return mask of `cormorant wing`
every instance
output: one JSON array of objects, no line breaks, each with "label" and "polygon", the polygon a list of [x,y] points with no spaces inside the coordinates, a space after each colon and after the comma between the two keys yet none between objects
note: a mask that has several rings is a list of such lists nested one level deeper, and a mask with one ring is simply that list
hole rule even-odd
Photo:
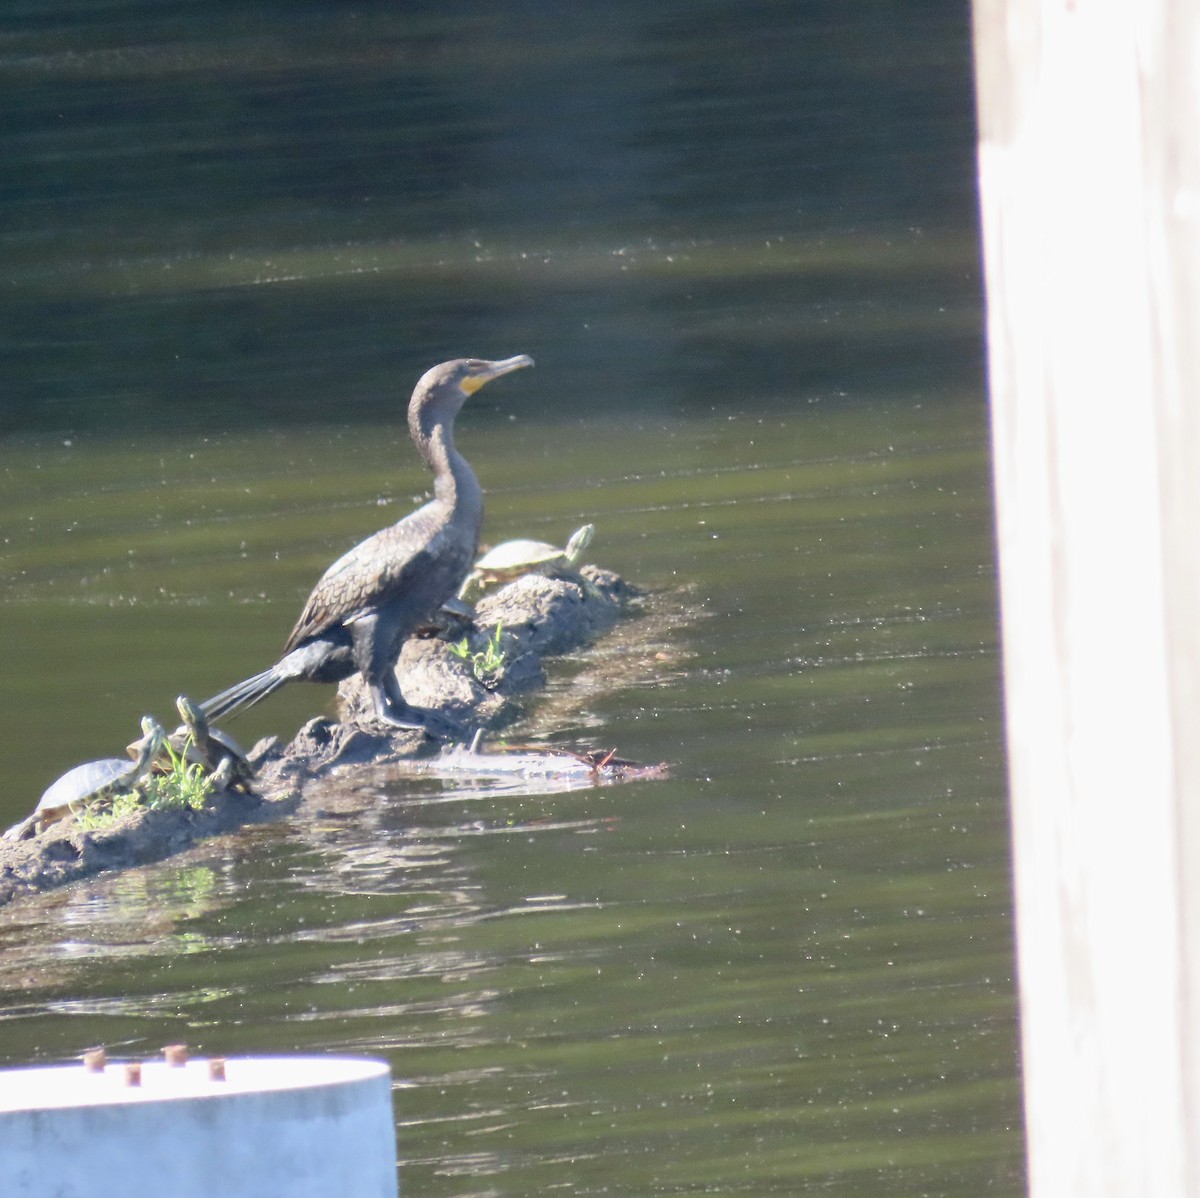
[{"label": "cormorant wing", "polygon": [[[415,579],[446,568],[444,545],[446,516],[436,503],[430,503],[359,543],[331,565],[316,584],[285,645],[284,654],[316,635],[364,616],[410,589]],[[451,591],[456,581],[447,584]]]}]

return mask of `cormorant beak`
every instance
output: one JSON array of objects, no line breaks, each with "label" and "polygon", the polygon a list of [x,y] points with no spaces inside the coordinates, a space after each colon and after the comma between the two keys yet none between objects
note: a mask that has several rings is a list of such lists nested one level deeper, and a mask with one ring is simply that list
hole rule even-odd
[{"label": "cormorant beak", "polygon": [[533,358],[523,354],[508,359],[481,363],[473,373],[463,378],[459,384],[460,388],[469,395],[475,392],[492,379],[521,368],[534,365]]}]

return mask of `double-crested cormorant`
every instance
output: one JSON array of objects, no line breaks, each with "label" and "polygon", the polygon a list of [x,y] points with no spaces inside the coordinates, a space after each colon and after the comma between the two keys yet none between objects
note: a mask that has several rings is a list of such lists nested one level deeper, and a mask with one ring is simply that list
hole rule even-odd
[{"label": "double-crested cormorant", "polygon": [[409,431],[417,449],[435,476],[433,499],[392,526],[375,533],[334,562],[316,584],[276,664],[201,704],[206,715],[214,720],[260,701],[293,679],[333,683],[361,671],[381,721],[404,728],[441,728],[442,721],[433,713],[410,707],[401,693],[394,669],[401,643],[455,593],[474,563],[482,517],[483,494],[475,475],[453,442],[453,420],[467,398],[491,379],[534,363],[528,356],[520,355],[502,361],[456,360],[433,367],[418,382],[408,408]]}]

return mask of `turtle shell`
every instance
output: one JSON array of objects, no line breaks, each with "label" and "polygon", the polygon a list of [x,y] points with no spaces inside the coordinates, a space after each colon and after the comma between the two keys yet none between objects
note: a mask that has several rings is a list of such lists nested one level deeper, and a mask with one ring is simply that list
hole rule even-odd
[{"label": "turtle shell", "polygon": [[594,526],[587,524],[576,530],[569,539],[564,549],[542,541],[530,539],[518,539],[504,542],[483,555],[476,563],[475,569],[481,572],[500,573],[515,572],[573,563],[589,545],[594,535]]},{"label": "turtle shell", "polygon": [[43,815],[59,809],[68,810],[74,804],[102,797],[132,783],[138,775],[137,763],[127,759],[109,758],[81,764],[68,771],[48,787],[42,796],[35,810]]},{"label": "turtle shell", "polygon": [[545,542],[526,539],[518,539],[504,542],[485,553],[476,563],[476,569],[488,571],[527,569],[553,563],[566,557],[565,550]]},{"label": "turtle shell", "polygon": [[139,763],[119,758],[109,758],[81,764],[68,771],[49,786],[41,797],[32,815],[7,830],[3,835],[4,839],[12,840],[24,838],[71,814],[77,805],[85,804],[131,786],[140,775]]}]

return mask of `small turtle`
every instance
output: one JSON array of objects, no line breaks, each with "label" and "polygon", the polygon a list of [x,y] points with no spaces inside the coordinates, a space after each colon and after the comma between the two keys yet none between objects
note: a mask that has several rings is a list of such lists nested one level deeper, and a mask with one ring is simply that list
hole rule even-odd
[{"label": "small turtle", "polygon": [[[215,790],[238,786],[244,790],[255,772],[242,749],[232,737],[220,730],[211,728],[200,706],[182,694],[175,702],[183,723],[172,732],[165,742],[176,756],[182,756],[188,764],[197,764],[212,777]],[[143,749],[146,737],[127,745],[128,756],[137,757]],[[161,772],[170,772],[170,761],[162,757],[163,751],[160,747],[157,769]]]},{"label": "small turtle", "polygon": [[[202,707],[183,694],[174,701],[182,723],[167,738],[155,764],[156,773],[169,773],[173,766],[166,751],[168,745],[176,757],[182,757],[190,765],[196,765],[215,777],[218,791],[229,785],[237,785],[254,776],[254,769],[241,747],[229,733],[211,727]],[[131,757],[139,755],[145,741],[143,737],[124,748]],[[230,765],[220,769],[227,758]]]},{"label": "small turtle", "polygon": [[211,775],[215,789],[235,788],[247,790],[255,772],[244,751],[233,738],[221,730],[211,727],[200,706],[184,695],[180,695],[175,702],[183,723],[170,737],[172,746],[178,752],[185,752],[188,762],[197,762]]},{"label": "small turtle", "polygon": [[135,761],[117,758],[102,759],[77,766],[63,775],[46,790],[32,814],[3,833],[3,840],[19,840],[38,834],[52,824],[102,800],[133,790],[162,750],[165,738],[164,730],[150,716],[142,718],[143,739]]},{"label": "small turtle", "polygon": [[508,541],[493,548],[479,559],[459,590],[458,599],[463,601],[472,592],[494,582],[506,582],[526,574],[551,575],[560,570],[570,571],[574,569],[594,536],[594,526],[589,523],[576,530],[562,549],[548,543],[527,539]]}]

